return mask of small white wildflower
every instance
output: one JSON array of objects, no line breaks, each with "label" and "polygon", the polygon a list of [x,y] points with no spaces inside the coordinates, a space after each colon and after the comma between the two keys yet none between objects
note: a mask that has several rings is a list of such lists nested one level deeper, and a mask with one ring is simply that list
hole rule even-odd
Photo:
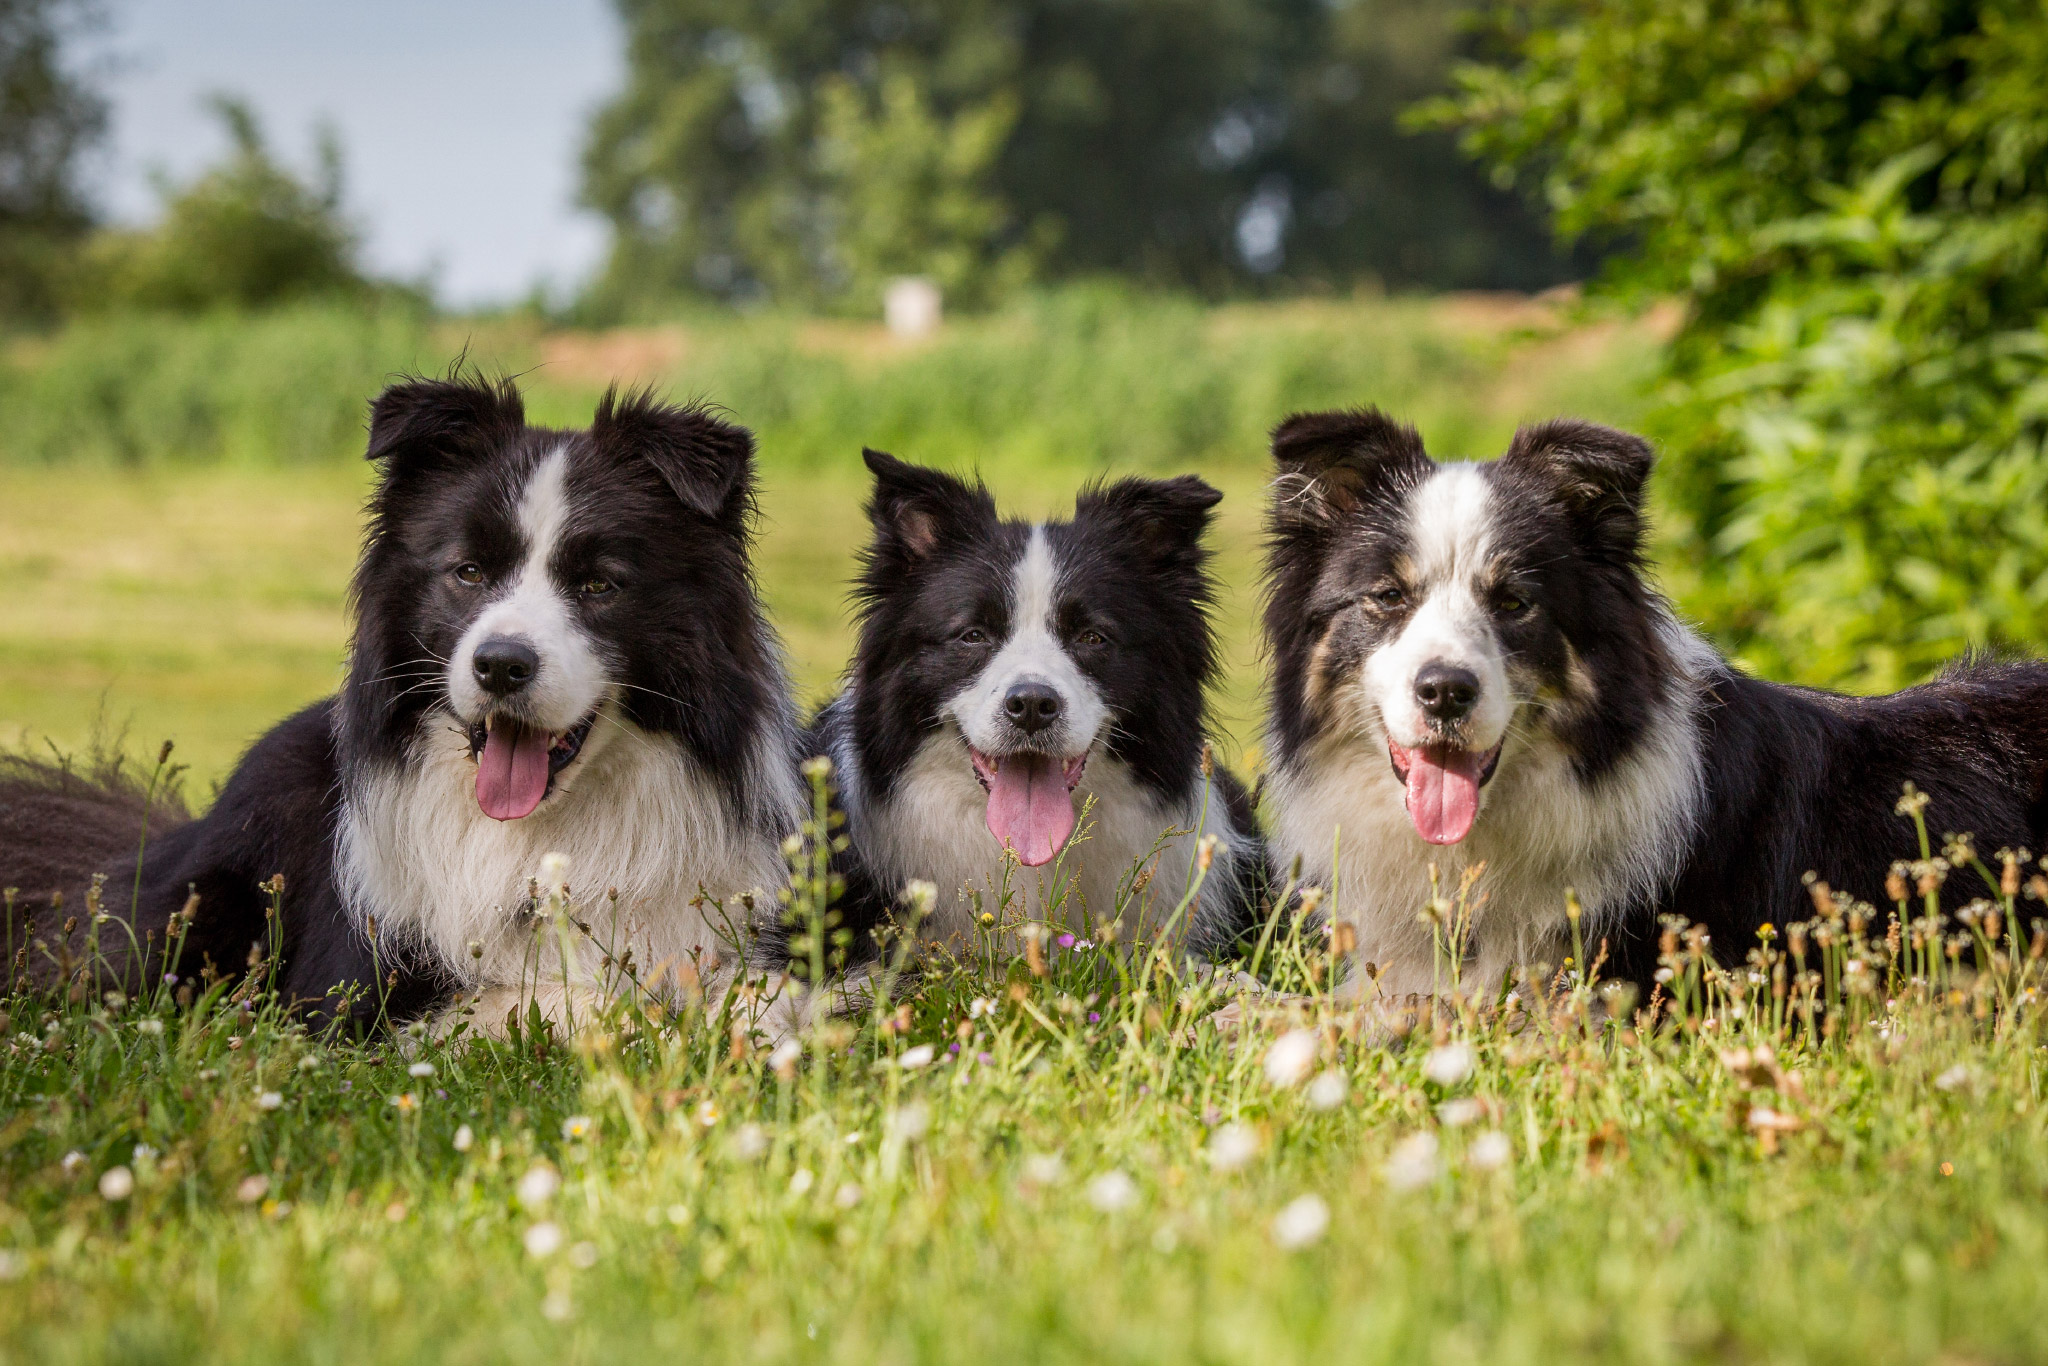
[{"label": "small white wildflower", "polygon": [[576,1268],[586,1270],[594,1267],[599,1259],[599,1251],[595,1243],[590,1241],[582,1241],[573,1245],[569,1251],[569,1260]]},{"label": "small white wildflower", "polygon": [[1270,1084],[1279,1087],[1291,1087],[1305,1080],[1314,1064],[1319,1047],[1317,1036],[1307,1029],[1295,1029],[1284,1034],[1270,1046],[1264,1058],[1264,1072]]},{"label": "small white wildflower", "polygon": [[709,1129],[719,1122],[722,1112],[716,1102],[706,1099],[695,1108],[694,1117],[699,1126]]},{"label": "small white wildflower", "polygon": [[854,1183],[848,1182],[842,1184],[834,1194],[834,1205],[842,1210],[851,1209],[859,1203],[863,1195],[862,1187]]},{"label": "small white wildflower", "polygon": [[1221,1172],[1234,1172],[1243,1168],[1256,1156],[1260,1146],[1259,1137],[1256,1131],[1246,1124],[1232,1121],[1218,1127],[1211,1136],[1206,1151],[1206,1158],[1212,1169]]},{"label": "small white wildflower", "polygon": [[811,1190],[815,1182],[815,1174],[809,1169],[800,1167],[792,1175],[788,1185],[789,1192],[793,1195],[802,1196]]},{"label": "small white wildflower", "polygon": [[793,1076],[802,1055],[802,1044],[792,1036],[780,1041],[769,1054],[768,1061],[776,1075],[786,1080]]},{"label": "small white wildflower", "polygon": [[161,1036],[165,1030],[161,1019],[153,1018],[145,1018],[137,1022],[136,1028],[140,1034],[151,1036]]},{"label": "small white wildflower", "polygon": [[1483,1117],[1485,1111],[1484,1106],[1477,1098],[1467,1096],[1449,1100],[1438,1107],[1439,1120],[1447,1127],[1460,1127],[1473,1123]]},{"label": "small white wildflower", "polygon": [[452,1143],[455,1150],[460,1153],[467,1153],[473,1147],[475,1140],[474,1132],[470,1125],[464,1124],[458,1127],[453,1136]]},{"label": "small white wildflower", "polygon": [[428,1030],[427,1023],[423,1020],[415,1020],[405,1025],[405,1033],[415,1041],[422,1040],[426,1037]]},{"label": "small white wildflower", "polygon": [[997,1003],[993,998],[977,997],[971,1000],[969,1006],[969,1019],[979,1019],[994,1016],[997,1011]]},{"label": "small white wildflower", "polygon": [[87,1166],[87,1159],[81,1151],[75,1149],[66,1153],[60,1163],[61,1169],[66,1176],[74,1176]]},{"label": "small white wildflower", "polygon": [[1435,1178],[1437,1170],[1438,1140],[1433,1133],[1425,1130],[1408,1136],[1395,1146],[1384,1168],[1384,1175],[1389,1185],[1396,1190],[1411,1190],[1427,1184]]},{"label": "small white wildflower", "polygon": [[1128,1208],[1139,1200],[1139,1190],[1132,1178],[1120,1170],[1112,1170],[1095,1178],[1087,1187],[1087,1198],[1096,1209],[1105,1213],[1114,1213]]},{"label": "small white wildflower", "polygon": [[1026,1157],[1022,1164],[1022,1174],[1024,1182],[1033,1186],[1050,1186],[1058,1184],[1064,1176],[1064,1165],[1061,1158],[1054,1154],[1039,1154]]},{"label": "small white wildflower", "polygon": [[544,1318],[551,1322],[564,1322],[572,1316],[573,1310],[572,1302],[566,1289],[553,1289],[541,1301],[541,1311]]},{"label": "small white wildflower", "polygon": [[545,1205],[560,1188],[560,1177],[552,1166],[541,1164],[529,1169],[521,1178],[517,1187],[517,1195],[522,1206],[532,1209]]},{"label": "small white wildflower", "polygon": [[936,1051],[933,1044],[921,1044],[906,1050],[899,1059],[899,1065],[905,1070],[915,1070],[925,1067],[933,1061]]},{"label": "small white wildflower", "polygon": [[1967,1086],[1973,1078],[1970,1069],[1966,1064],[1958,1063],[1945,1071],[1935,1078],[1933,1083],[1938,1090],[1951,1091]]},{"label": "small white wildflower", "polygon": [[577,1115],[566,1118],[561,1125],[561,1134],[565,1141],[577,1141],[590,1138],[594,1135],[595,1123],[591,1117],[584,1115]]},{"label": "small white wildflower", "polygon": [[154,1162],[159,1155],[159,1150],[147,1143],[135,1144],[131,1152],[131,1161],[133,1165],[140,1167]]},{"label": "small white wildflower", "polygon": [[916,1142],[928,1132],[930,1119],[928,1107],[921,1103],[914,1102],[890,1112],[885,1119],[885,1127],[889,1138],[902,1143]]},{"label": "small white wildflower", "polygon": [[244,1178],[236,1188],[236,1199],[242,1204],[253,1204],[260,1200],[268,1193],[270,1182],[267,1176],[260,1174],[253,1174]]},{"label": "small white wildflower", "polygon": [[1473,1072],[1476,1060],[1474,1052],[1470,1045],[1463,1043],[1451,1043],[1433,1048],[1425,1058],[1422,1071],[1426,1079],[1442,1087],[1456,1086],[1466,1080]]},{"label": "small white wildflower", "polygon": [[1274,1243],[1284,1250],[1296,1250],[1318,1241],[1326,1231],[1330,1220],[1330,1212],[1325,1202],[1316,1195],[1306,1194],[1289,1203],[1273,1219],[1270,1231]]},{"label": "small white wildflower", "polygon": [[1326,1111],[1338,1108],[1349,1099],[1348,1079],[1340,1070],[1328,1069],[1317,1075],[1307,1089],[1306,1098],[1312,1109]]},{"label": "small white wildflower", "polygon": [[688,1225],[691,1220],[691,1212],[687,1205],[679,1204],[670,1204],[665,1211],[665,1216],[671,1225],[679,1227]]},{"label": "small white wildflower", "polygon": [[430,1062],[420,1061],[409,1065],[408,1073],[411,1077],[421,1079],[432,1078],[436,1073],[436,1067]]},{"label": "small white wildflower", "polygon": [[1467,1149],[1466,1164],[1476,1171],[1494,1171],[1504,1168],[1512,1160],[1512,1150],[1510,1142],[1506,1135],[1496,1130],[1490,1130],[1476,1135]]},{"label": "small white wildflower", "polygon": [[537,1259],[551,1256],[561,1247],[564,1235],[560,1226],[551,1221],[544,1220],[531,1225],[523,1235],[524,1246],[529,1255]]},{"label": "small white wildflower", "polygon": [[296,1065],[298,1070],[305,1073],[309,1073],[318,1069],[322,1062],[318,1055],[309,1053],[301,1056]]},{"label": "small white wildflower", "polygon": [[135,1182],[132,1171],[127,1166],[116,1166],[103,1173],[99,1179],[98,1190],[102,1197],[109,1202],[118,1202],[126,1199],[134,1192]]},{"label": "small white wildflower", "polygon": [[543,894],[565,894],[570,860],[565,853],[551,852],[543,855],[539,862],[538,879]]},{"label": "small white wildflower", "polygon": [[742,1125],[735,1131],[732,1142],[734,1154],[745,1160],[757,1160],[766,1155],[770,1147],[770,1138],[765,1128],[757,1123],[748,1122]]},{"label": "small white wildflower", "polygon": [[259,1109],[266,1111],[274,1111],[280,1109],[284,1103],[281,1093],[274,1091],[264,1091],[258,1095],[256,1103]]}]

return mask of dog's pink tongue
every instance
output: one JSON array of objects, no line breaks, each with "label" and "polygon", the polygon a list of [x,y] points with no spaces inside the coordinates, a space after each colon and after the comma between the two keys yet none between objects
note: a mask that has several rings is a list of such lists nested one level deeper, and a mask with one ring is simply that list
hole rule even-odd
[{"label": "dog's pink tongue", "polygon": [[1446,845],[1460,842],[1469,832],[1476,816],[1481,773],[1486,755],[1465,751],[1417,749],[1404,752],[1408,761],[1406,785],[1406,806],[1418,834],[1431,844]]},{"label": "dog's pink tongue", "polygon": [[493,726],[479,757],[476,790],[478,803],[484,814],[501,821],[519,819],[533,812],[546,793],[549,776],[549,753],[551,738],[544,732],[504,723]]},{"label": "dog's pink tongue", "polygon": [[1075,825],[1073,802],[1059,762],[1046,756],[1018,754],[1004,758],[989,779],[990,791],[986,815],[989,830],[999,841],[1014,849],[1023,865],[1037,867],[1050,862],[1067,841]]}]

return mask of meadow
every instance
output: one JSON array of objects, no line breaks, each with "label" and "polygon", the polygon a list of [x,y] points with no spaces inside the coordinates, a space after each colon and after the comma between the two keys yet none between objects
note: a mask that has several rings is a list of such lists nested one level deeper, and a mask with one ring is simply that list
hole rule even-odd
[{"label": "meadow", "polygon": [[[2043,951],[2033,867],[1941,841],[1908,806],[1899,829],[1909,879],[1966,878],[1984,894],[1967,921],[1939,924],[1917,899],[1874,910],[1817,893],[1811,922],[1780,927],[1723,974],[1674,926],[1656,1014],[1598,981],[1596,943],[1533,973],[1504,1017],[1460,1005],[1370,1036],[1323,998],[1328,944],[1277,931],[1255,967],[1311,998],[1232,1034],[1201,1022],[1225,994],[1140,951],[1046,939],[1033,962],[937,954],[915,984],[774,1054],[733,1036],[728,1019],[631,1002],[582,1028],[494,1045],[312,1036],[263,998],[261,976],[182,984],[96,982],[67,996],[0,1003],[0,1361],[601,1361],[628,1355],[766,1361],[2005,1362],[2048,1354],[2048,1143],[2044,1143]],[[764,585],[807,697],[828,688],[847,651],[842,584],[864,531],[859,444],[983,474],[1013,508],[1053,512],[1099,473],[1195,469],[1225,490],[1217,539],[1226,675],[1217,706],[1226,756],[1257,768],[1256,561],[1264,429],[1288,409],[1372,400],[1412,417],[1440,453],[1492,454],[1518,421],[1565,411],[1627,423],[1639,416],[1668,319],[1589,316],[1562,302],[1374,299],[1218,309],[1080,291],[899,344],[875,329],[762,316],[580,336],[520,323],[303,312],[185,324],[138,321],[12,345],[0,381],[0,738],[74,749],[123,730],[138,755],[170,736],[197,805],[252,733],[336,682],[361,493],[361,402],[389,373],[471,359],[525,373],[537,417],[579,423],[613,375],[718,400],[761,435]],[[1453,936],[1470,903],[1450,894],[1430,907]],[[1688,566],[1661,566],[1682,597]]]}]

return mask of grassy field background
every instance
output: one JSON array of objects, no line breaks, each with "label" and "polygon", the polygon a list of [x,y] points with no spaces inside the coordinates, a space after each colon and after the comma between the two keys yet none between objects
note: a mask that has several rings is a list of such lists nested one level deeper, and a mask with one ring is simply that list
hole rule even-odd
[{"label": "grassy field background", "polygon": [[760,434],[763,478],[760,576],[805,699],[825,693],[849,652],[843,588],[864,535],[862,444],[985,476],[1006,509],[1040,516],[1065,510],[1082,481],[1108,473],[1197,471],[1225,491],[1215,542],[1226,677],[1217,708],[1227,752],[1256,760],[1258,665],[1254,616],[1265,429],[1295,408],[1375,401],[1417,422],[1434,450],[1450,456],[1496,454],[1518,421],[1568,413],[1625,423],[1639,412],[1665,318],[1586,319],[1567,305],[1486,296],[1198,309],[1186,304],[1080,293],[1008,314],[952,324],[933,341],[903,344],[876,327],[782,319],[722,319],[608,333],[547,333],[522,323],[439,323],[314,310],[260,319],[96,324],[53,342],[18,343],[0,369],[0,742],[84,747],[99,730],[146,752],[172,737],[202,799],[254,734],[337,684],[346,632],[345,595],[369,473],[359,457],[366,400],[392,373],[443,370],[455,356],[523,375],[536,420],[579,425],[614,378],[720,403]]}]

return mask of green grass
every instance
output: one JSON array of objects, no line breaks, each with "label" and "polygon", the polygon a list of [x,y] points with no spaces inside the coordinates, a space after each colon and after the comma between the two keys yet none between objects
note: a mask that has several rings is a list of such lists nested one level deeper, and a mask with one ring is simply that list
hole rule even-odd
[{"label": "green grass", "polygon": [[[1366,1038],[1321,998],[1249,1035],[1198,1023],[1222,997],[1142,954],[1052,947],[1043,976],[980,954],[934,955],[914,996],[815,1032],[792,1060],[733,1043],[725,1019],[624,1005],[571,1033],[494,1044],[398,1039],[367,1047],[306,1035],[247,985],[220,982],[182,1010],[164,987],[142,1001],[84,981],[70,1002],[12,998],[0,1056],[0,1352],[8,1361],[686,1361],[1717,1362],[2023,1362],[2048,1352],[2048,1179],[2039,957],[2006,928],[2031,908],[2008,897],[1967,925],[1920,920],[1893,951],[1845,905],[1756,949],[1747,973],[1715,974],[1674,934],[1669,1009],[1652,1019],[1571,974],[1537,971],[1507,1019],[1448,1003],[1411,1033]],[[1312,982],[1323,966],[1317,944],[1281,940],[1285,973]]]},{"label": "green grass", "polygon": [[1228,755],[1256,762],[1259,665],[1254,618],[1264,430],[1294,408],[1373,401],[1415,418],[1434,448],[1453,455],[1495,453],[1519,420],[1567,411],[1625,423],[1639,410],[1659,324],[1592,320],[1509,300],[1359,301],[1202,310],[1177,302],[1075,292],[949,327],[932,343],[899,344],[877,328],[776,318],[716,320],[608,334],[544,334],[517,323],[431,323],[411,315],[304,310],[257,318],[98,322],[0,355],[0,742],[84,747],[101,726],[147,750],[171,736],[202,798],[256,733],[337,684],[346,634],[345,591],[368,473],[359,460],[366,398],[399,370],[439,370],[466,347],[478,364],[524,372],[535,420],[581,425],[609,377],[621,376],[719,402],[760,434],[764,483],[760,575],[804,697],[822,696],[847,656],[844,585],[864,536],[862,443],[986,476],[1008,508],[1036,515],[1060,511],[1085,479],[1112,472],[1199,472],[1225,490],[1216,539],[1225,676],[1217,707]]}]

